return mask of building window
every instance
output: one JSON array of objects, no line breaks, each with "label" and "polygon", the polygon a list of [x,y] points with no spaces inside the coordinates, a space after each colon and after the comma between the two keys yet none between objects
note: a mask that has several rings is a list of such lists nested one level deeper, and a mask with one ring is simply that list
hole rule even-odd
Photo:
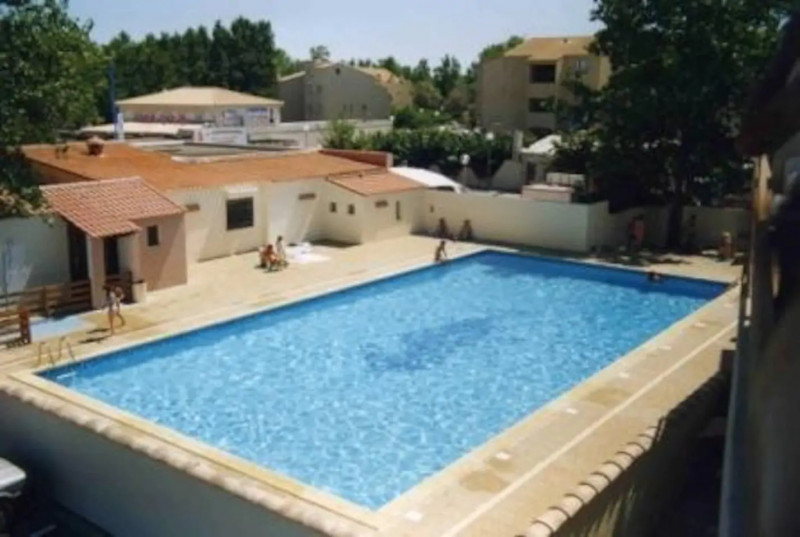
[{"label": "building window", "polygon": [[396,201],[395,208],[396,212],[395,216],[397,221],[402,221],[401,205],[400,201]]},{"label": "building window", "polygon": [[160,244],[159,235],[159,230],[158,226],[147,226],[147,245],[150,247],[158,246]]},{"label": "building window", "polygon": [[375,207],[378,208],[384,208],[388,207],[388,201],[384,200],[380,200],[375,202]]},{"label": "building window", "polygon": [[573,67],[574,75],[581,76],[587,74],[589,71],[589,64],[588,59],[584,58],[580,58],[574,61]]},{"label": "building window", "polygon": [[341,73],[341,68],[337,67],[335,70],[335,74],[338,75],[342,74]]},{"label": "building window", "polygon": [[554,83],[556,79],[556,64],[544,64],[542,65],[530,65],[530,83]]},{"label": "building window", "polygon": [[253,227],[254,223],[253,198],[244,198],[242,199],[227,200],[227,230],[232,230]]},{"label": "building window", "polygon": [[528,104],[528,108],[530,113],[536,113],[549,112],[549,99],[542,99],[530,98]]},{"label": "building window", "polygon": [[200,210],[200,205],[197,203],[186,203],[185,208],[186,212],[196,212]]},{"label": "building window", "polygon": [[350,215],[354,215],[355,213],[355,205],[353,204],[349,204],[348,207],[348,214]]},{"label": "building window", "polygon": [[332,213],[337,213],[337,205],[335,202],[331,202],[329,205],[329,211]]},{"label": "building window", "polygon": [[299,201],[307,201],[316,199],[316,193],[303,193],[298,196]]}]

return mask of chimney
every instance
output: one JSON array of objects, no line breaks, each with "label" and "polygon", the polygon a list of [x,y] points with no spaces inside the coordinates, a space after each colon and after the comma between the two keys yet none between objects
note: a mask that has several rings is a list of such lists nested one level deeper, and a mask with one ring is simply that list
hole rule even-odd
[{"label": "chimney", "polygon": [[92,136],[86,143],[87,147],[87,151],[90,156],[98,156],[102,155],[104,147],[104,142],[100,138],[96,136]]}]

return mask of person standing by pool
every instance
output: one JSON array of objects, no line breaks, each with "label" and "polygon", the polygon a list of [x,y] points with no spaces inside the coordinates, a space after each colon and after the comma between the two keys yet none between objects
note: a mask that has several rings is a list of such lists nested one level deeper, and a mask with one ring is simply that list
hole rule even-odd
[{"label": "person standing by pool", "polygon": [[435,263],[442,263],[448,261],[448,255],[446,249],[446,240],[441,240],[435,251],[435,260],[434,258]]},{"label": "person standing by pool", "polygon": [[114,333],[114,322],[117,317],[121,322],[120,327],[125,326],[126,323],[124,318],[121,313],[121,303],[124,297],[124,293],[120,287],[113,288],[107,284],[104,288],[106,292],[106,304],[109,326],[109,331],[112,336]]},{"label": "person standing by pool", "polygon": [[470,219],[466,219],[463,224],[458,236],[458,241],[471,241],[473,238],[473,232]]}]

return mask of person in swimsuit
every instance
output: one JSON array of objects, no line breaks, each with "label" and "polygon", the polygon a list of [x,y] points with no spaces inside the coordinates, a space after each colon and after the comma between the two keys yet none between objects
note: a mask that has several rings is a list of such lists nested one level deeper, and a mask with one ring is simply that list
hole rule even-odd
[{"label": "person in swimsuit", "polygon": [[117,317],[120,321],[120,327],[125,326],[126,322],[121,313],[121,303],[124,298],[124,293],[120,287],[113,288],[107,284],[104,288],[106,292],[106,306],[109,325],[109,331],[112,336],[114,333],[114,322]]},{"label": "person in swimsuit", "polygon": [[284,267],[288,266],[288,262],[282,236],[278,236],[277,238],[275,247],[278,260],[281,266]]},{"label": "person in swimsuit", "polygon": [[448,256],[446,250],[446,241],[442,240],[437,247],[435,253],[435,263],[442,263],[448,260]]}]

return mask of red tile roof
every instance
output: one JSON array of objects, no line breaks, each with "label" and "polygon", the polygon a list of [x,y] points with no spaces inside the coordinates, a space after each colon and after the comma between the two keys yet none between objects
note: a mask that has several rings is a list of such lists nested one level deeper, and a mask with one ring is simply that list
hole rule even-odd
[{"label": "red tile roof", "polygon": [[51,209],[92,237],[99,238],[135,232],[141,228],[133,221],[146,218],[180,215],[184,210],[139,178],[127,178],[102,181],[79,182],[60,185],[43,186],[42,191]]},{"label": "red tile roof", "polygon": [[[356,173],[378,169],[376,165],[317,152],[272,156],[260,155],[208,162],[190,162],[175,160],[169,155],[141,149],[122,143],[106,143],[102,156],[88,156],[83,144],[72,144],[66,157],[57,158],[53,145],[30,146],[23,148],[26,155],[38,168],[44,184],[74,180],[98,180],[125,177],[139,177],[162,192],[181,188],[206,187],[261,181],[286,181],[311,178],[318,178],[345,173]],[[64,177],[64,172],[76,177]]]},{"label": "red tile roof", "polygon": [[370,173],[350,174],[329,177],[328,181],[338,186],[363,196],[368,196],[422,189],[425,188],[421,184],[396,174],[384,171]]}]

